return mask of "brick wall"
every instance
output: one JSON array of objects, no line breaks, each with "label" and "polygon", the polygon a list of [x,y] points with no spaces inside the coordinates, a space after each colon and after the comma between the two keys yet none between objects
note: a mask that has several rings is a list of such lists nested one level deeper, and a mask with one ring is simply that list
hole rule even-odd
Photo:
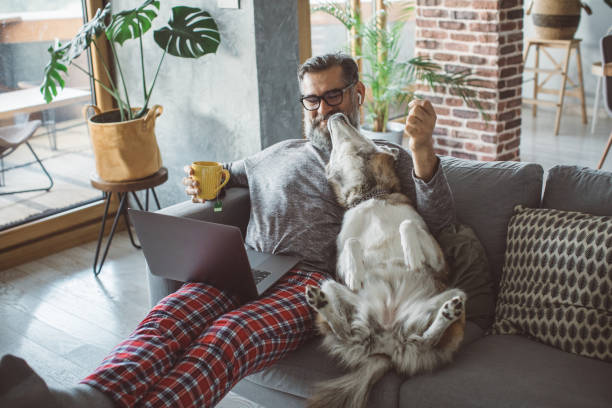
[{"label": "brick wall", "polygon": [[477,160],[519,160],[519,145],[520,141],[523,32],[523,0],[417,0],[416,17],[416,55],[426,56],[442,66],[448,72],[455,72],[469,68],[476,80],[470,88],[479,101],[482,109],[489,116],[487,121],[475,106],[469,106],[459,97],[450,93],[444,88],[433,90],[423,84],[418,85],[419,94],[431,100],[436,109],[438,120],[434,135],[436,152],[440,154]]}]

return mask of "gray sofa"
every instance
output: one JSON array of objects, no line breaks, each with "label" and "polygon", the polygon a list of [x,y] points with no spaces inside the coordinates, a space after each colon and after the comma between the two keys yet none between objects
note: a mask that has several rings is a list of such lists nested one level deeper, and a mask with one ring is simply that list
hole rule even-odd
[{"label": "gray sofa", "polygon": [[[482,328],[468,320],[464,342],[453,363],[432,373],[405,378],[389,372],[374,386],[368,403],[370,407],[612,407],[612,363],[571,354],[519,335],[486,335]],[[442,162],[454,196],[459,221],[472,227],[484,246],[488,257],[493,285],[497,290],[504,260],[507,227],[515,205],[579,211],[597,215],[612,215],[612,173],[560,165],[550,170],[544,187],[542,166],[531,163],[505,162],[476,162],[452,158],[443,158]],[[239,382],[233,391],[265,407],[303,407],[313,383],[340,375],[344,371],[319,348],[320,340],[316,337],[274,365]],[[165,214],[190,217],[235,225],[245,229],[249,218],[249,198],[247,189],[229,189],[224,200],[224,212],[215,214],[209,204],[199,205],[185,202],[160,210]],[[152,304],[178,288],[180,283],[148,274]]]}]

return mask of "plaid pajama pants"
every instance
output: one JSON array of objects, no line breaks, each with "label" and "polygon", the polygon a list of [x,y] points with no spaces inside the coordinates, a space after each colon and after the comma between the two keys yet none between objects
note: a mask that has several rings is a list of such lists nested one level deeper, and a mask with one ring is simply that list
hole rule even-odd
[{"label": "plaid pajama pants", "polygon": [[114,401],[117,406],[172,407],[191,407],[214,406],[242,378],[272,364],[290,351],[295,349],[313,333],[313,312],[306,303],[304,289],[306,285],[318,285],[325,279],[325,275],[313,272],[304,272],[294,269],[287,274],[261,298],[237,308],[236,299],[213,287],[202,283],[189,283],[160,302],[139,325],[130,337],[118,345],[96,370],[81,382],[102,391]]}]

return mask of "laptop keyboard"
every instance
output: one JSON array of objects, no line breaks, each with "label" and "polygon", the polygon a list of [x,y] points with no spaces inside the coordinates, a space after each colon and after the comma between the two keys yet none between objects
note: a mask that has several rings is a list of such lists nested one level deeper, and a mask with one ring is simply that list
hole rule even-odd
[{"label": "laptop keyboard", "polygon": [[253,274],[254,276],[254,280],[256,285],[266,278],[268,276],[272,273],[269,272],[255,269],[252,269]]}]

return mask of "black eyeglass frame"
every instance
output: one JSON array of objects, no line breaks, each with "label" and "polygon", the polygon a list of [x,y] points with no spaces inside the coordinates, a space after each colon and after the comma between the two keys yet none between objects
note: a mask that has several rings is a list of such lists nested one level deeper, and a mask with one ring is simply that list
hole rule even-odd
[{"label": "black eyeglass frame", "polygon": [[[320,106],[321,100],[325,100],[325,101],[328,106],[336,106],[340,105],[343,101],[344,92],[357,84],[357,81],[355,81],[341,89],[333,89],[326,92],[321,96],[315,95],[311,95],[301,96],[299,100],[303,106],[306,110],[311,111],[317,110]],[[334,92],[340,92],[340,100],[338,103],[332,104],[327,99],[328,95]],[[317,97],[318,101],[315,107],[309,109],[304,103],[304,99],[313,97]]]}]

